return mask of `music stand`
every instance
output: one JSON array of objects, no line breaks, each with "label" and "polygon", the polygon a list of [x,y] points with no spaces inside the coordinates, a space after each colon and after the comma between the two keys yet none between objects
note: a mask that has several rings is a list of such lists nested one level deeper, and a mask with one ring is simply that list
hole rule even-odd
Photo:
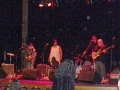
[{"label": "music stand", "polygon": [[6,54],[10,56],[10,65],[11,63],[11,57],[16,55],[12,54],[14,53],[8,53]]}]

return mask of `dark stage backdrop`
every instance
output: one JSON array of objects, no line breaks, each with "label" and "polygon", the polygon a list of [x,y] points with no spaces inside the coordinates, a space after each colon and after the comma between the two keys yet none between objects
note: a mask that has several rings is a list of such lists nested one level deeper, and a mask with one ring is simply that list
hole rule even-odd
[{"label": "dark stage backdrop", "polygon": [[[59,6],[59,7],[50,8],[44,7],[46,8],[40,8],[39,9],[37,0],[29,0],[29,26],[28,33],[27,42],[33,42],[38,54],[35,66],[35,68],[37,64],[42,63],[43,58],[40,58],[42,52],[46,43],[49,43],[49,45],[46,49],[45,54],[44,52],[45,60],[44,58],[46,65],[48,62],[48,57],[50,49],[51,48],[53,39],[58,39],[59,43],[59,45],[63,48],[64,58],[68,58],[73,59],[76,53],[77,54],[82,54],[87,47],[91,38],[92,35],[96,35],[99,37],[97,38],[102,38],[107,46],[111,46],[109,45],[114,44],[116,45],[115,49],[111,52],[109,52],[108,59],[106,62],[108,64],[107,67],[108,69],[110,66],[111,56],[112,54],[112,61],[116,61],[119,62],[120,54],[120,46],[119,48],[120,40],[120,15],[120,5],[119,1],[118,3],[113,2],[109,3],[108,2],[104,3],[99,1],[99,2],[91,4],[88,4],[79,0],[78,2],[72,2],[68,3],[60,1]],[[5,2],[4,0],[1,0],[2,4],[0,6],[1,7],[0,12],[0,21],[1,19],[0,26],[0,45],[1,43],[0,52],[0,57],[2,61],[3,59],[3,54],[5,50],[8,52],[19,53],[19,48],[21,47],[21,40],[22,12],[22,2],[19,0],[14,0]],[[19,57],[18,59],[19,63],[21,60]],[[116,39],[112,40],[114,36],[115,38]],[[7,58],[9,62],[9,57],[7,57]],[[78,47],[77,50],[76,49],[75,51],[76,47]],[[15,59],[13,62],[15,63]],[[19,54],[17,55],[20,56]]]}]

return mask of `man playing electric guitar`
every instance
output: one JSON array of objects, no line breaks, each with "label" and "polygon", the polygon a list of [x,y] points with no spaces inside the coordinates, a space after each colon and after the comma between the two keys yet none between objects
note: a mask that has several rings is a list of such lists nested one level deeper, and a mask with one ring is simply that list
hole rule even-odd
[{"label": "man playing electric guitar", "polygon": [[27,68],[33,69],[34,68],[34,64],[36,57],[37,54],[35,49],[32,43],[30,43],[25,53],[26,65]]},{"label": "man playing electric guitar", "polygon": [[[104,45],[104,43],[102,39],[98,39],[97,44],[94,49],[92,53],[92,56],[94,60],[95,62],[95,66],[96,72],[100,74],[101,75],[101,79],[104,80],[104,78],[106,78],[105,64],[106,56],[107,50],[106,49],[106,45]],[[100,52],[102,53],[99,53]],[[95,57],[93,57],[93,56],[94,56]]]}]

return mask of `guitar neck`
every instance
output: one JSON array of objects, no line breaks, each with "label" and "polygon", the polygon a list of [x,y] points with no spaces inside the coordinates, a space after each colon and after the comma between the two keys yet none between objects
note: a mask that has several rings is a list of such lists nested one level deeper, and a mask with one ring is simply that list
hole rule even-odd
[{"label": "guitar neck", "polygon": [[103,52],[103,50],[108,50],[112,48],[111,46],[107,48],[102,50],[99,54]]}]

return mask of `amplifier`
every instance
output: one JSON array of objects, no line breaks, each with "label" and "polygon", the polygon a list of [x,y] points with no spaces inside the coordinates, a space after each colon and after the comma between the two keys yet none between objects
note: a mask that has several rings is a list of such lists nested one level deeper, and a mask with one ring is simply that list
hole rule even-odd
[{"label": "amplifier", "polygon": [[2,67],[4,71],[5,71],[7,75],[14,75],[14,64],[2,64]]},{"label": "amplifier", "polygon": [[32,80],[36,80],[37,76],[37,69],[32,69],[24,68],[22,74],[23,79]]},{"label": "amplifier", "polygon": [[43,64],[39,64],[38,63],[37,68],[39,74],[44,74],[46,77],[48,75],[48,71],[49,65]]}]

